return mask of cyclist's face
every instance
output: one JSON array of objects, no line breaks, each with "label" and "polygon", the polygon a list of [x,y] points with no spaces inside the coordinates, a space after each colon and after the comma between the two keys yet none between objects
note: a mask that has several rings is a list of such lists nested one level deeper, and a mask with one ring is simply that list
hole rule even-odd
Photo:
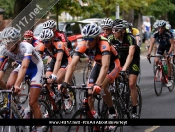
[{"label": "cyclist's face", "polygon": [[112,30],[111,28],[103,28],[103,34],[104,32],[105,36],[109,36],[111,34]]},{"label": "cyclist's face", "polygon": [[120,29],[113,28],[112,31],[113,34],[116,39],[117,37],[117,39],[121,37],[122,33]]},{"label": "cyclist's face", "polygon": [[44,44],[45,48],[50,48],[51,42],[51,40],[45,40],[41,42]]},{"label": "cyclist's face", "polygon": [[84,40],[86,43],[87,48],[92,49],[95,47],[96,43],[96,42],[95,38],[86,38],[85,36]]},{"label": "cyclist's face", "polygon": [[33,39],[33,37],[29,36],[24,36],[24,41],[25,41],[31,44]]},{"label": "cyclist's face", "polygon": [[161,35],[164,31],[165,29],[165,27],[158,27],[158,31]]}]

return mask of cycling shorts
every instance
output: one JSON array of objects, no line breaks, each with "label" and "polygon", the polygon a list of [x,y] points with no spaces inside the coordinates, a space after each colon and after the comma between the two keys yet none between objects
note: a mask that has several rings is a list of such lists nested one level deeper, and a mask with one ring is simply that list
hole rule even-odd
[{"label": "cycling shorts", "polygon": [[[119,74],[120,70],[120,63],[119,59],[117,59],[113,62],[111,62],[109,68],[107,76],[110,80],[111,82],[112,83]],[[98,64],[99,63],[93,62],[95,63],[92,69],[89,77],[88,84],[95,84],[96,81],[99,75],[102,65]]]},{"label": "cycling shorts", "polygon": [[169,52],[169,50],[171,46],[172,45],[164,45],[164,46],[159,44],[157,51],[157,54],[162,55],[163,55],[165,51],[168,52]]},{"label": "cycling shorts", "polygon": [[[40,62],[36,65],[32,65],[30,68],[29,66],[26,72],[26,75],[28,75],[31,83],[30,84],[30,88],[42,88],[42,77],[44,74],[43,70],[44,72],[44,67],[42,62]],[[18,73],[21,67],[21,65],[17,65],[19,66],[12,71]]]},{"label": "cycling shorts", "polygon": [[[52,73],[53,72],[56,61],[56,58],[52,58],[49,64],[47,65],[46,72],[51,72]],[[60,69],[63,70],[67,70],[68,64],[69,64],[69,60],[67,59],[63,60],[62,59]]]}]

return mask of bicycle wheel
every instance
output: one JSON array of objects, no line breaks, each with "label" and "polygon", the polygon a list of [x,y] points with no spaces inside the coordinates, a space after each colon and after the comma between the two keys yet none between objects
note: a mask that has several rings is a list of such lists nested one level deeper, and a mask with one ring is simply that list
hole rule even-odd
[{"label": "bicycle wheel", "polygon": [[171,64],[171,78],[172,76],[171,80],[172,86],[168,87],[168,88],[171,93],[174,89],[175,83],[174,85],[175,79],[174,75],[175,73],[173,64]]},{"label": "bicycle wheel", "polygon": [[[20,132],[19,127],[20,126],[0,126],[0,132]],[[0,114],[0,119],[8,119],[9,113],[7,108],[3,108],[5,109],[1,109]],[[17,116],[19,115],[15,114],[15,115],[14,117],[14,113],[17,113],[15,111],[11,106],[10,110],[12,113],[12,119],[19,119],[21,118]]]},{"label": "bicycle wheel", "polygon": [[154,87],[156,95],[159,96],[161,95],[162,91],[163,84],[162,83],[163,78],[162,75],[162,69],[161,71],[159,67],[157,67],[155,72],[154,79]]},{"label": "bicycle wheel", "polygon": [[140,119],[141,114],[142,104],[142,98],[140,89],[138,85],[136,86],[137,90],[137,96],[138,94],[137,101],[137,114]]},{"label": "bicycle wheel", "polygon": [[92,69],[92,65],[89,63],[84,67],[83,74],[83,83],[86,84],[89,77],[90,73]]},{"label": "bicycle wheel", "polygon": [[[69,126],[68,128],[68,132],[93,132],[93,126],[89,126],[85,125],[81,126],[75,125],[77,126]],[[78,110],[73,114],[72,119],[77,119],[81,121],[83,121],[83,120],[88,118],[86,113],[85,113],[80,109]]]},{"label": "bicycle wheel", "polygon": [[[52,114],[50,108],[47,103],[43,100],[38,99],[40,100],[38,100],[39,107],[41,111],[42,117],[44,119],[52,119]],[[52,127],[50,126],[42,126],[43,132],[47,132],[53,130],[52,129]],[[49,129],[50,127],[50,130]]]},{"label": "bicycle wheel", "polygon": [[137,78],[137,85],[139,85],[141,77],[141,67]]},{"label": "bicycle wheel", "polygon": [[27,100],[29,96],[30,86],[27,81],[23,81],[25,82],[22,82],[20,86],[21,90],[21,95],[20,93],[19,99],[20,103],[24,104]]}]

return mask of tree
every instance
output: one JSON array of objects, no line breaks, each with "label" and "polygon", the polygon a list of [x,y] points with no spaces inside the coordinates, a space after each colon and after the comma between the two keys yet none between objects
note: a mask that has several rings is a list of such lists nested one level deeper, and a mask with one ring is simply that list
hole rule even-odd
[{"label": "tree", "polygon": [[5,10],[4,16],[4,20],[5,19],[13,18],[13,14],[14,4],[14,0],[1,0],[0,5],[1,8]]}]

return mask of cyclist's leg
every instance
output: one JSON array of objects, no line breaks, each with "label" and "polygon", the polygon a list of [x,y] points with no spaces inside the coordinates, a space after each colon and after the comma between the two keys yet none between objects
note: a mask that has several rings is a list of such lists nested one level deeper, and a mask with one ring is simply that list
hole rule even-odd
[{"label": "cyclist's leg", "polygon": [[[165,48],[159,44],[158,47],[156,55],[163,55],[165,51]],[[157,67],[159,61],[159,57],[155,57],[155,63]]]},{"label": "cyclist's leg", "polygon": [[19,66],[13,70],[9,77],[7,81],[7,86],[6,84],[7,89],[13,88],[11,87],[15,84],[18,74],[18,73],[20,69],[21,65],[17,65]]},{"label": "cyclist's leg", "polygon": [[[30,106],[33,113],[35,119],[41,119],[42,117],[40,109],[38,103],[38,98],[40,94],[42,86],[42,78],[44,67],[43,68],[43,64],[41,61],[39,65],[38,63],[38,66],[34,67],[31,68],[33,69],[28,69],[26,74],[29,75],[30,78],[31,76],[30,80],[31,78],[30,82],[31,80],[30,88],[29,103]],[[42,130],[41,126],[37,126],[37,130],[41,130],[40,131]]]},{"label": "cyclist's leg", "polygon": [[[95,63],[91,71],[90,76],[88,81],[87,86],[93,86],[95,83],[97,79],[100,72],[101,66],[95,62],[93,63]],[[94,110],[94,102],[92,94],[92,90],[88,90],[89,95],[88,99],[88,103],[90,108],[90,111],[93,112]]]},{"label": "cyclist's leg", "polygon": [[[132,112],[133,116],[137,116],[136,115],[137,111],[137,98],[138,98],[136,85],[137,81],[138,73],[139,75],[140,65],[140,59],[134,59],[129,67],[129,82],[130,94],[132,102],[133,110]],[[134,118],[136,117],[134,117],[132,117]]]}]

